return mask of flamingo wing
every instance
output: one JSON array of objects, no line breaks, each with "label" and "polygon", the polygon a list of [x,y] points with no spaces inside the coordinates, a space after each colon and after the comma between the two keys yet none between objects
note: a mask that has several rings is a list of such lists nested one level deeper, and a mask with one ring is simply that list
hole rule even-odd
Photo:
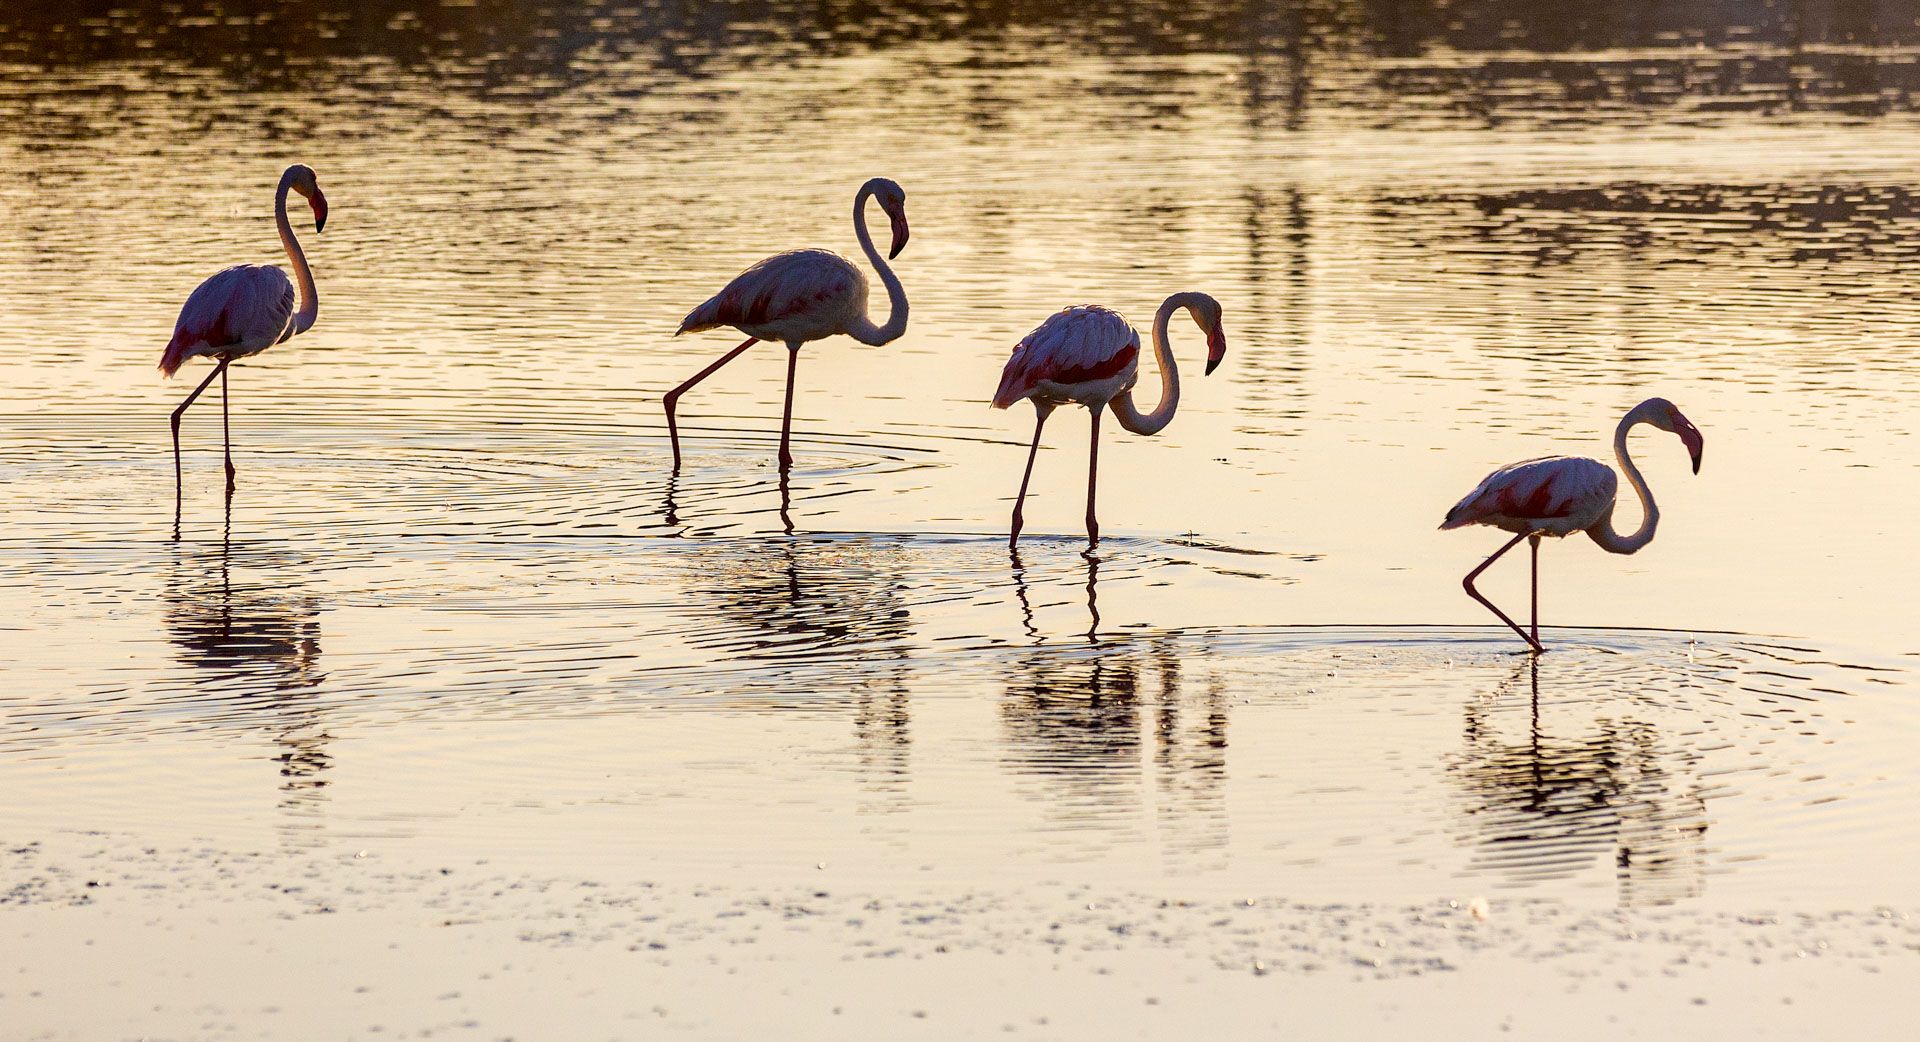
[{"label": "flamingo wing", "polygon": [[824,250],[797,250],[764,259],[734,278],[721,292],[695,308],[685,318],[677,332],[684,333],[725,326],[747,329],[785,320],[842,309],[853,303],[857,290],[864,287],[864,278],[847,260]]},{"label": "flamingo wing", "polygon": [[1448,512],[1440,528],[1452,529],[1474,524],[1487,524],[1512,530],[1564,528],[1568,531],[1586,527],[1613,504],[1617,491],[1617,478],[1612,468],[1596,460],[1582,457],[1553,456],[1520,462],[1493,472]]},{"label": "flamingo wing", "polygon": [[238,265],[224,269],[204,281],[190,294],[178,317],[174,333],[164,352],[159,368],[170,377],[191,356],[254,353],[292,336],[297,289],[284,271],[272,265]]},{"label": "flamingo wing", "polygon": [[1138,360],[1140,336],[1120,314],[1097,305],[1068,308],[1050,317],[1017,344],[1005,366],[991,405],[1003,409],[1029,395],[1043,382],[1070,384],[1113,378]]}]

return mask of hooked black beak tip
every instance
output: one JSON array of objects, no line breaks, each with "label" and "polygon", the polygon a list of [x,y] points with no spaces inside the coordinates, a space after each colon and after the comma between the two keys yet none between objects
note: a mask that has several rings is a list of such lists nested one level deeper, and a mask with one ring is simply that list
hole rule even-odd
[{"label": "hooked black beak tip", "polygon": [[1217,368],[1220,363],[1221,359],[1214,358],[1209,360],[1204,370],[1204,374],[1209,375]]}]

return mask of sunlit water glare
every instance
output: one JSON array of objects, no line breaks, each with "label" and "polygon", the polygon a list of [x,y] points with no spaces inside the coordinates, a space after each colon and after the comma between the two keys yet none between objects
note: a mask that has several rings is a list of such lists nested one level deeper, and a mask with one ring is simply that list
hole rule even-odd
[{"label": "sunlit water glare", "polygon": [[[1078,882],[1220,900],[1261,892],[1332,903],[1507,894],[1621,908],[1849,907],[1914,900],[1915,815],[1911,518],[1920,484],[1916,43],[1847,23],[1707,29],[1686,4],[1666,22],[1564,26],[1466,11],[1272,13],[1225,4],[977,14],[909,4],[897,16],[758,4],[548,10],[485,2],[472,11],[351,3],[244,19],[0,12],[0,337],[16,359],[0,388],[1,840],[80,831],[240,851],[486,860],[504,870],[757,887],[819,877],[880,892]],[[1658,540],[1624,559],[1576,538],[1543,552],[1547,655],[1534,669],[1458,588],[1494,534],[1434,530],[1444,510],[1496,464],[1555,451],[1603,456],[1619,415],[1655,393],[1676,401],[1706,432],[1701,474],[1664,434],[1633,442],[1664,511]],[[774,470],[784,357],[758,348],[682,401],[688,467],[671,478],[661,393],[737,342],[720,332],[673,338],[680,317],[759,256],[807,244],[853,256],[852,191],[876,173],[905,185],[914,238],[896,264],[914,305],[907,336],[882,349],[828,340],[801,355],[792,480]],[[1147,440],[1105,426],[1099,552],[1081,556],[1085,415],[1051,421],[1017,557],[1003,543],[1031,414],[986,407],[1009,346],[1059,306],[1104,302],[1144,325],[1164,295],[1193,288],[1224,303],[1228,360],[1203,379],[1201,335],[1175,324],[1186,390],[1173,426]],[[318,325],[232,373],[238,493],[222,506],[215,397],[188,415],[186,506],[175,536],[166,413],[190,387],[153,371],[184,295],[221,265],[276,260],[270,189],[286,162],[313,163],[333,205],[325,235],[302,231],[322,294]],[[1485,582],[1495,598],[1525,606],[1520,555]],[[277,25],[300,33],[292,49],[256,47]]]}]

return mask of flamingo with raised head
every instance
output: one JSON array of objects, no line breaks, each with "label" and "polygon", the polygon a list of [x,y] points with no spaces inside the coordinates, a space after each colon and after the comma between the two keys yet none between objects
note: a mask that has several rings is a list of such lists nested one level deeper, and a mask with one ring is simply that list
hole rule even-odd
[{"label": "flamingo with raised head", "polygon": [[1182,292],[1168,297],[1158,309],[1153,326],[1153,345],[1162,380],[1162,398],[1150,413],[1140,414],[1131,397],[1137,379],[1141,336],[1119,313],[1094,305],[1071,307],[1050,317],[1017,344],[1006,364],[991,406],[1003,409],[1024,398],[1033,401],[1037,414],[1034,438],[1012,516],[1009,546],[1016,545],[1023,526],[1023,507],[1044,424],[1054,407],[1076,403],[1088,407],[1091,419],[1086,523],[1090,546],[1098,543],[1096,500],[1099,423],[1102,410],[1110,407],[1123,428],[1141,435],[1155,435],[1172,420],[1181,394],[1177,367],[1168,346],[1168,325],[1175,311],[1183,308],[1207,336],[1209,352],[1205,373],[1211,374],[1223,358],[1226,348],[1220,303],[1203,292]]},{"label": "flamingo with raised head", "polygon": [[[1515,533],[1515,537],[1466,575],[1462,583],[1466,591],[1517,633],[1536,654],[1544,650],[1538,638],[1538,550],[1542,536],[1561,537],[1584,530],[1604,551],[1632,555],[1652,541],[1660,514],[1642,474],[1626,451],[1629,431],[1643,423],[1677,435],[1690,453],[1693,471],[1698,474],[1703,450],[1702,434],[1671,402],[1656,396],[1633,407],[1620,422],[1614,436],[1615,456],[1639,496],[1644,516],[1638,530],[1622,536],[1612,525],[1618,482],[1614,469],[1596,460],[1582,457],[1552,456],[1520,462],[1495,471],[1449,511],[1440,527],[1443,531],[1481,523]],[[1531,633],[1524,630],[1475,588],[1474,580],[1522,539],[1530,539],[1532,554],[1532,604]]]},{"label": "flamingo with raised head", "polygon": [[753,265],[685,317],[675,335],[726,326],[747,334],[748,339],[672,390],[664,398],[676,473],[682,465],[676,413],[679,397],[760,340],[785,342],[789,355],[779,457],[782,472],[791,467],[790,432],[798,352],[804,343],[844,333],[867,345],[881,346],[900,337],[907,327],[909,306],[902,284],[873,245],[863,211],[868,198],[876,198],[891,222],[892,241],[887,259],[897,257],[909,239],[904,190],[891,179],[876,176],[861,186],[855,197],[853,217],[857,240],[887,290],[890,312],[884,325],[875,325],[867,315],[868,282],[861,271],[845,259],[827,250],[803,249],[775,255]]},{"label": "flamingo with raised head", "polygon": [[315,171],[305,164],[293,164],[282,173],[275,195],[275,217],[281,241],[296,275],[292,279],[278,266],[241,264],[224,269],[202,282],[186,300],[158,367],[169,378],[188,360],[199,355],[218,360],[214,369],[172,413],[171,426],[176,468],[176,518],[180,507],[183,487],[180,435],[183,414],[218,376],[222,383],[222,414],[227,492],[233,492],[236,473],[231,454],[227,370],[233,361],[257,354],[310,328],[317,318],[318,298],[312,272],[291,228],[286,207],[288,191],[297,192],[311,204],[317,234],[325,228],[328,202],[318,186]]}]

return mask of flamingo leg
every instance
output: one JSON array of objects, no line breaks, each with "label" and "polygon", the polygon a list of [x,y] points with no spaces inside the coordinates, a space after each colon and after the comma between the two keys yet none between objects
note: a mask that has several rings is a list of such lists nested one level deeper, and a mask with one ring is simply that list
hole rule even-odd
[{"label": "flamingo leg", "polygon": [[800,343],[795,342],[787,344],[790,352],[784,405],[780,447],[778,461],[783,473],[791,467],[790,437],[793,400]]},{"label": "flamingo leg", "polygon": [[1531,620],[1530,625],[1531,641],[1537,649],[1541,646],[1538,633],[1539,595],[1538,554],[1542,537],[1536,533],[1529,537],[1531,553]]},{"label": "flamingo leg", "polygon": [[183,495],[183,478],[180,443],[180,428],[184,411],[208,388],[215,378],[223,374],[229,362],[222,360],[207,377],[173,412],[170,419],[176,468],[176,516],[177,518]]},{"label": "flamingo leg", "polygon": [[1090,549],[1098,544],[1099,533],[1096,511],[1096,501],[1099,423],[1104,404],[1090,409],[1091,418],[1090,437],[1089,472],[1086,521]]},{"label": "flamingo leg", "polygon": [[1475,588],[1474,580],[1502,556],[1514,547],[1523,539],[1528,538],[1529,533],[1521,533],[1505,544],[1480,565],[1467,574],[1463,580],[1463,586],[1468,595],[1491,611],[1527,643],[1534,652],[1538,653],[1544,650],[1535,638],[1530,636],[1510,618]]},{"label": "flamingo leg", "polygon": [[728,352],[693,376],[667,393],[663,399],[668,422],[674,458],[674,471],[678,471],[681,464],[681,455],[677,429],[676,412],[678,399],[687,391],[710,376],[757,342],[757,338],[749,337],[745,342]]},{"label": "flamingo leg", "polygon": [[1013,511],[1009,544],[1010,548],[1017,546],[1017,541],[1023,526],[1023,507],[1038,449],[1044,424],[1054,407],[1052,404],[1036,400],[1036,426],[1031,449]]},{"label": "flamingo leg", "polygon": [[231,450],[229,396],[229,375],[224,365],[220,368],[222,389],[222,415],[224,456],[226,480],[226,491],[230,494],[234,490],[236,470],[232,460]]}]

